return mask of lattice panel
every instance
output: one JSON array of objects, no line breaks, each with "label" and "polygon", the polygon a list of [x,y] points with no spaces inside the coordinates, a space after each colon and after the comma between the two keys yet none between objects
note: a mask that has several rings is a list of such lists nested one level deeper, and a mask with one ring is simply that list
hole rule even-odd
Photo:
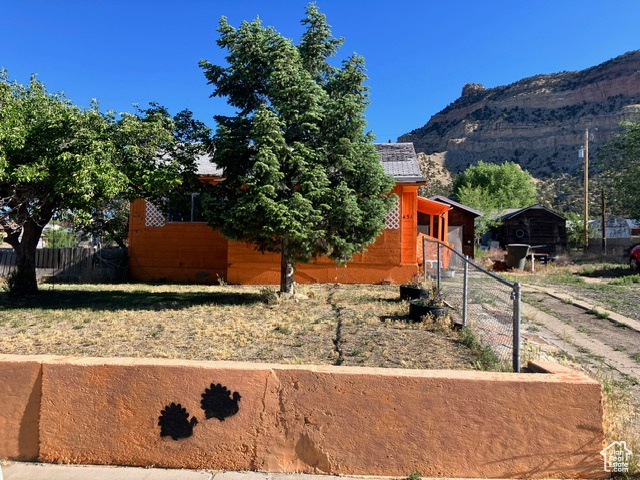
[{"label": "lattice panel", "polygon": [[161,210],[159,209],[152,203],[147,201],[146,204],[145,222],[145,226],[158,227],[163,227],[165,224],[165,218]]},{"label": "lattice panel", "polygon": [[385,227],[388,229],[398,229],[400,226],[400,206],[399,199],[395,199],[395,204],[392,208],[388,213],[385,220]]}]

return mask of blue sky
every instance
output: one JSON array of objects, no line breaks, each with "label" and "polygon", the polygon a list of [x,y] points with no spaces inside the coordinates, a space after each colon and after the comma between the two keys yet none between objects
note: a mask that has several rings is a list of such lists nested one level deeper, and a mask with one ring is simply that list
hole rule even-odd
[{"label": "blue sky", "polygon": [[[458,97],[465,82],[481,83],[488,87],[507,84],[529,75],[587,68],[631,50],[640,49],[640,2],[612,0],[445,1],[317,0],[321,11],[326,14],[335,34],[347,39],[337,59],[343,59],[355,51],[366,58],[372,100],[366,116],[378,141],[385,142],[424,124],[428,119]],[[143,105],[153,100],[168,107],[174,113],[184,108],[192,110],[197,118],[214,127],[213,115],[230,112],[223,99],[209,99],[211,90],[197,64],[200,57],[221,65],[225,53],[216,45],[218,17],[225,14],[233,26],[257,16],[296,42],[303,29],[299,23],[308,2],[299,0],[171,1],[12,1],[0,1],[0,67],[8,70],[11,78],[23,83],[35,72],[51,91],[63,91],[77,104],[88,105],[91,98],[97,98],[105,109],[130,112],[134,103]]]}]

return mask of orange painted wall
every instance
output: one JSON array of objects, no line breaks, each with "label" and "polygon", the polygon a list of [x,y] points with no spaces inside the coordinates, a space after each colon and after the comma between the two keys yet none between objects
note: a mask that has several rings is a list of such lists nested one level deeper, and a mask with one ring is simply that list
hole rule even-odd
[{"label": "orange painted wall", "polygon": [[417,198],[418,186],[403,186],[401,193],[401,197],[402,201],[401,206],[402,254],[402,264],[410,263],[411,264],[416,262],[416,247],[417,225]]},{"label": "orange painted wall", "polygon": [[[22,451],[35,452],[39,460],[47,462],[262,471],[406,477],[407,472],[418,471],[429,477],[518,478],[605,478],[600,451],[604,446],[600,384],[573,370],[546,362],[529,363],[530,370],[542,373],[521,373],[261,364],[132,358],[34,357],[0,356],[0,370],[11,383],[0,391],[0,405],[18,405],[18,409],[0,410],[0,439],[20,439]],[[238,413],[222,422],[214,418],[206,420],[200,402],[202,393],[213,381],[241,394]],[[157,424],[160,411],[171,402],[180,402],[198,421],[192,436],[175,441],[161,435]],[[0,456],[16,458],[16,448],[0,450]],[[24,408],[30,395],[38,398],[34,408]],[[24,425],[34,425],[33,434],[24,436]]]},{"label": "orange painted wall", "polygon": [[[161,227],[145,227],[145,202],[137,199],[131,206],[129,243],[130,271],[134,279],[146,281],[168,281],[204,283],[217,281],[216,273],[232,284],[278,284],[280,280],[280,258],[278,254],[262,254],[250,244],[226,240],[219,234],[204,223],[170,222]],[[396,186],[393,191],[400,198],[400,229],[386,229],[363,253],[355,255],[346,268],[326,258],[319,259],[311,263],[298,265],[295,277],[297,283],[372,283],[391,282],[400,283],[408,281],[417,271],[416,253],[417,219],[417,186]]]},{"label": "orange painted wall", "polygon": [[[415,222],[415,216],[417,197],[417,187],[396,186],[393,191],[399,198],[401,209],[400,229],[385,229],[375,242],[366,248],[365,252],[355,255],[345,268],[326,258],[321,258],[311,263],[298,265],[295,274],[295,281],[299,283],[372,283],[391,282],[400,283],[408,281],[417,271],[415,237],[412,244],[410,236],[418,234]],[[232,284],[278,284],[280,280],[280,256],[276,254],[263,254],[255,250],[253,245],[241,242],[229,242],[227,279]],[[402,219],[405,211],[409,212],[406,219]]]},{"label": "orange painted wall", "polygon": [[204,222],[170,222],[161,227],[145,226],[146,203],[142,200],[137,200],[131,204],[129,234],[129,260],[131,276],[136,280],[149,281],[171,281],[191,283],[217,283],[217,274],[222,278],[226,277],[228,241]]}]

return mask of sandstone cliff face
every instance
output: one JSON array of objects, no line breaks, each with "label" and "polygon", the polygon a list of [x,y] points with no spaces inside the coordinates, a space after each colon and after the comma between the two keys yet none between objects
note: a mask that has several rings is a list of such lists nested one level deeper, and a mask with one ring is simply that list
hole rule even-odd
[{"label": "sandstone cliff face", "polygon": [[493,162],[515,161],[540,178],[564,172],[572,173],[581,168],[582,160],[578,158],[578,150],[583,141],[586,127],[592,132],[590,147],[591,156],[595,157],[600,146],[614,135],[621,132],[620,121],[640,121],[640,51],[633,51],[594,67],[576,72],[567,72],[530,77],[506,86],[486,88],[479,84],[468,84],[464,86],[461,97],[431,118],[426,125],[400,137],[398,142],[413,142],[417,151],[428,153],[444,153],[446,167],[455,173],[478,161]]}]

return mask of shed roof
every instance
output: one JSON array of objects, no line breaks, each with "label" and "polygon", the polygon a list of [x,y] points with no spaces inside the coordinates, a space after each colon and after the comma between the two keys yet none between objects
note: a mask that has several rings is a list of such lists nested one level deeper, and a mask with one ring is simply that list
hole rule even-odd
[{"label": "shed roof", "polygon": [[[417,157],[412,143],[389,143],[385,144],[374,144],[381,158],[381,162],[385,173],[394,177],[397,183],[423,183],[425,180],[422,175],[417,161]],[[197,157],[197,174],[201,176],[215,176],[219,177],[223,176],[223,170],[216,165],[213,161],[213,156],[209,154],[205,154]]]},{"label": "shed roof", "polygon": [[401,143],[386,143],[374,144],[381,157],[381,162],[385,173],[394,177],[397,183],[422,183],[426,182],[421,172],[418,163],[417,156],[412,142],[405,142]]},{"label": "shed roof", "polygon": [[512,209],[507,210],[505,214],[501,218],[502,221],[506,221],[530,210],[544,210],[553,215],[563,220],[567,220],[563,216],[539,204],[536,204],[531,206],[511,211]]},{"label": "shed roof", "polygon": [[429,198],[432,200],[451,205],[451,206],[456,207],[471,213],[476,216],[483,216],[483,213],[470,207],[452,200],[445,196],[441,195],[436,195]]}]

